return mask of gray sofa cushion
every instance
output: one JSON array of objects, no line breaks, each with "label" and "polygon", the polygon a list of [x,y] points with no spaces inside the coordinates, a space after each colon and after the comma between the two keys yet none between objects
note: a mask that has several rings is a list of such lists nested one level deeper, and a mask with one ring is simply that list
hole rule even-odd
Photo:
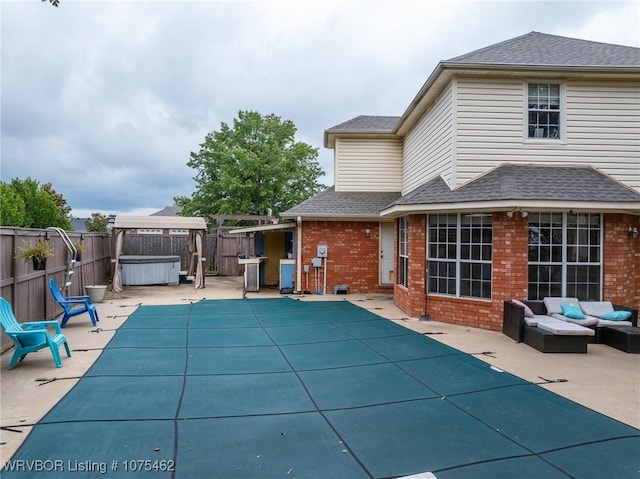
[{"label": "gray sofa cushion", "polygon": [[577,306],[580,306],[580,301],[576,298],[550,297],[546,297],[542,300],[547,310],[547,315],[558,314],[562,314],[561,305],[565,304],[569,304]]},{"label": "gray sofa cushion", "polygon": [[524,321],[527,326],[535,327],[540,323],[546,322],[550,322],[559,321],[555,318],[550,317],[552,316],[542,315],[534,315],[534,317],[524,317]]},{"label": "gray sofa cushion", "polygon": [[588,336],[594,336],[595,332],[594,330],[568,322],[560,320],[556,322],[546,322],[538,323],[538,328],[552,333],[556,335],[565,335]]},{"label": "gray sofa cushion", "polygon": [[598,324],[600,320],[599,318],[589,316],[585,316],[585,319],[577,319],[569,318],[560,314],[553,313],[555,314],[551,314],[552,317],[565,322],[572,323],[578,325],[587,327],[589,326],[593,326]]}]

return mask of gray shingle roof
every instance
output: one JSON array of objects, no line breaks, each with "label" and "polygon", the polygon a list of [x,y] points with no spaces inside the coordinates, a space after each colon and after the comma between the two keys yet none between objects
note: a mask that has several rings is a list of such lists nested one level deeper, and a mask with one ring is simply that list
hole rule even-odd
[{"label": "gray shingle roof", "polygon": [[447,184],[439,177],[433,179],[388,205],[437,204],[486,201],[513,200],[533,200],[637,203],[635,207],[640,207],[640,194],[590,166],[550,166],[503,164],[455,190],[450,190]]},{"label": "gray shingle roof", "polygon": [[336,192],[335,187],[331,187],[281,214],[285,217],[317,217],[368,218],[373,217],[378,218],[381,210],[387,205],[400,197],[400,192]]},{"label": "gray shingle roof", "polygon": [[328,132],[340,132],[344,131],[355,132],[369,132],[392,133],[396,124],[400,117],[396,116],[377,116],[361,115],[326,130]]},{"label": "gray shingle roof", "polygon": [[466,203],[513,200],[621,203],[633,208],[640,208],[640,193],[622,184],[594,168],[589,166],[551,166],[503,164],[455,190],[451,190],[445,181],[440,177],[436,177],[403,196],[394,192],[336,192],[333,186],[283,213],[282,217],[364,218],[377,218],[382,210],[403,205],[443,205],[455,203]]},{"label": "gray shingle roof", "polygon": [[173,205],[171,206],[167,206],[161,210],[153,213],[149,216],[179,216],[182,210],[182,206]]},{"label": "gray shingle roof", "polygon": [[445,61],[446,64],[494,64],[517,65],[561,66],[622,67],[640,67],[640,48],[595,42],[546,34],[537,32],[532,32],[527,34],[492,45]]}]

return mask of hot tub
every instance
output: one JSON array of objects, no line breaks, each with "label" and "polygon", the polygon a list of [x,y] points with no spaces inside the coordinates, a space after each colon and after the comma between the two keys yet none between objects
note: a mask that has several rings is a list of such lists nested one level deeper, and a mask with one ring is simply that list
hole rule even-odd
[{"label": "hot tub", "polygon": [[153,256],[131,255],[121,255],[119,260],[122,278],[122,284],[127,286],[134,285],[178,284],[181,264],[180,256]]}]

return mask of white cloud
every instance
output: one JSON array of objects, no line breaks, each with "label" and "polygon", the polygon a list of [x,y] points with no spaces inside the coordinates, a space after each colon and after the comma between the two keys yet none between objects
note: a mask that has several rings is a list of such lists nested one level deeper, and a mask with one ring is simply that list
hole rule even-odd
[{"label": "white cloud", "polygon": [[194,171],[186,166],[190,152],[198,149],[206,134],[219,128],[221,122],[232,123],[239,110],[256,110],[292,120],[298,128],[298,139],[320,149],[320,162],[327,174],[324,182],[333,183],[333,152],[322,147],[324,130],[360,114],[401,115],[438,62],[533,30],[591,40],[634,45],[640,45],[639,2],[464,1],[428,2],[415,0],[207,1],[110,1],[106,2],[63,0],[58,9],[34,0],[0,3],[2,21],[2,179],[31,177],[52,184],[68,201],[75,211],[107,213],[158,210],[171,203],[174,196],[192,194]]},{"label": "white cloud", "polygon": [[559,33],[561,35],[601,42],[640,47],[640,1],[632,2],[611,2],[607,8],[597,12],[590,17],[582,24],[567,28],[560,28]]}]

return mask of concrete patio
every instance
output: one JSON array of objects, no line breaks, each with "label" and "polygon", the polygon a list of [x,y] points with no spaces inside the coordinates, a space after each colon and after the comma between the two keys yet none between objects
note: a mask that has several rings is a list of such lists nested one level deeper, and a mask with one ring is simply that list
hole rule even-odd
[{"label": "concrete patio", "polygon": [[[604,345],[590,344],[588,354],[543,354],[521,343],[517,343],[501,333],[408,317],[393,304],[391,295],[355,295],[313,295],[291,296],[302,301],[346,300],[415,331],[428,334],[431,338],[473,355],[490,364],[534,383],[542,383],[542,387],[636,428],[640,427],[640,355],[628,354]],[[0,412],[0,465],[10,459],[34,425],[68,392],[99,356],[103,348],[113,336],[115,331],[140,304],[183,304],[204,299],[237,299],[242,297],[241,277],[219,278],[208,277],[206,289],[195,290],[189,285],[142,287],[126,287],[123,293],[108,292],[104,302],[97,305],[100,321],[96,327],[92,327],[88,317],[82,316],[71,319],[64,331],[72,350],[72,358],[63,357],[63,368],[55,368],[49,351],[31,354],[11,371],[5,370],[12,351],[2,354]],[[280,297],[277,289],[265,288],[258,293],[247,293],[249,298]]]}]

